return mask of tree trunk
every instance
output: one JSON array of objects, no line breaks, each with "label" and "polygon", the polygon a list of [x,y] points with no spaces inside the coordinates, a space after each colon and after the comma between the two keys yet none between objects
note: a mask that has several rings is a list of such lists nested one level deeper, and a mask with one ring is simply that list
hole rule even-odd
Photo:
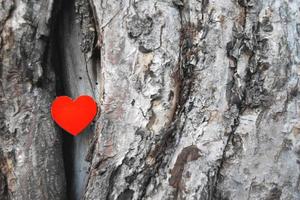
[{"label": "tree trunk", "polygon": [[51,67],[51,58],[48,50],[51,45],[48,42],[50,30],[49,28],[52,20],[51,16],[53,5],[53,1],[0,0],[0,112],[0,199],[4,200],[9,199],[26,200],[33,199],[62,199],[66,196],[63,160],[61,146],[61,136],[57,134],[57,130],[49,114],[51,102],[55,95],[55,75]]},{"label": "tree trunk", "polygon": [[[138,199],[175,199],[240,200],[273,199],[292,200],[300,199],[300,114],[299,82],[300,70],[300,1],[202,0],[147,1],[143,0],[90,0],[50,1],[0,0],[0,192],[0,199],[70,199],[74,200],[113,199],[121,200]],[[50,116],[51,101],[58,95],[67,95],[73,98],[83,95],[93,96],[101,111],[90,126],[80,136],[72,137],[56,126]]]}]

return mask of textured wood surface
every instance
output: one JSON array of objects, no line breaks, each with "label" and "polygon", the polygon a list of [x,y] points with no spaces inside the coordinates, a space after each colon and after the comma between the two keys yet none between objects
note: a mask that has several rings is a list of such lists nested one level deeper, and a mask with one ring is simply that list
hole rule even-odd
[{"label": "textured wood surface", "polygon": [[[153,0],[105,0],[39,1],[33,2],[17,0],[13,1],[0,0],[0,186],[0,199],[65,199],[67,193],[69,199],[116,199],[120,200],[131,199],[224,199],[236,200],[277,199],[292,200],[300,199],[299,152],[299,122],[300,26],[299,9],[300,1],[259,0]],[[56,128],[49,115],[49,105],[56,94],[74,97],[84,94],[93,95],[101,109],[101,114],[96,117],[95,122],[81,135],[75,138],[69,137]]]},{"label": "textured wood surface", "polygon": [[61,144],[61,138],[58,134],[50,115],[50,107],[52,99],[55,97],[55,74],[51,67],[51,53],[48,51],[49,45],[48,41],[50,33],[51,16],[53,5],[53,1],[14,1],[0,0],[0,100],[0,199],[14,199],[21,200],[44,199],[62,199],[66,198],[65,187],[64,168],[63,164]]}]

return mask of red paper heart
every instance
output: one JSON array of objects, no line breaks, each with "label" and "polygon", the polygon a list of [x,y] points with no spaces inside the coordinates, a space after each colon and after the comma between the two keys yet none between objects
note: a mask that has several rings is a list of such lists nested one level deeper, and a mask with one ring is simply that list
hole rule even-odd
[{"label": "red paper heart", "polygon": [[51,110],[51,114],[54,121],[62,128],[74,136],[78,135],[82,131],[87,127],[94,118],[97,112],[97,105],[95,101],[89,96],[79,96],[74,102],[69,96],[60,96],[55,99],[52,104]]}]

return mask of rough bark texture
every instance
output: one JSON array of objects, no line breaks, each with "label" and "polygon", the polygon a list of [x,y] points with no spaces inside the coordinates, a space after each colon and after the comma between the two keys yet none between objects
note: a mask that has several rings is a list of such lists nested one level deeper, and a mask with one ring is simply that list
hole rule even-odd
[{"label": "rough bark texture", "polygon": [[[44,1],[34,2],[17,0],[13,1],[0,0],[0,103],[0,199],[65,199],[66,192],[69,199],[115,199],[119,200],[140,199],[233,199],[300,200],[300,144],[299,140],[300,126],[299,76],[300,72],[300,1],[258,0],[152,0],[101,0]],[[101,114],[96,117],[95,122],[80,136],[72,138],[55,127],[49,116],[50,103],[55,94],[75,97],[85,94],[93,96],[101,109]],[[64,153],[60,152],[62,142]],[[65,165],[65,173],[63,169],[63,157]]]},{"label": "rough bark texture", "polygon": [[50,104],[55,95],[55,78],[53,70],[50,67],[50,53],[48,50],[48,43],[51,14],[52,13],[53,1],[42,1],[0,0],[0,145],[0,199],[16,199],[20,200],[41,199],[62,199],[66,196],[65,189],[64,169],[63,164],[61,146],[61,137],[58,135],[49,113]]}]

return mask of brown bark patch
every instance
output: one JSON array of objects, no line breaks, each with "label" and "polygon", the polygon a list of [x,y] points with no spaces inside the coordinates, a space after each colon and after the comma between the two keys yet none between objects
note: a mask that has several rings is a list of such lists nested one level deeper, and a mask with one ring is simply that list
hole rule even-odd
[{"label": "brown bark patch", "polygon": [[184,190],[184,186],[181,180],[182,180],[182,176],[184,169],[185,166],[188,162],[196,160],[200,157],[199,151],[200,153],[200,151],[197,146],[193,145],[187,147],[185,147],[178,156],[174,166],[172,170],[171,171],[171,177],[169,180],[169,184],[173,187],[182,190]]}]

